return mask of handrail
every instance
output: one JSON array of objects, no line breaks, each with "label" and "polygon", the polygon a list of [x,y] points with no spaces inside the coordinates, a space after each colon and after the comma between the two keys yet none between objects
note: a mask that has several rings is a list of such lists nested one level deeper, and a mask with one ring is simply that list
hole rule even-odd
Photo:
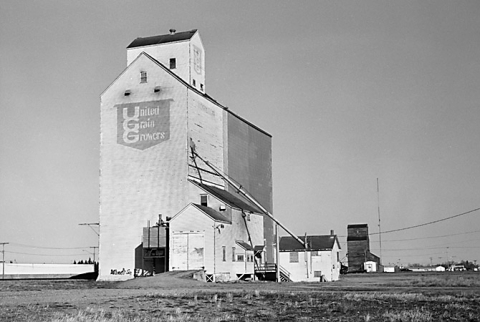
[{"label": "handrail", "polygon": [[279,268],[280,272],[287,276],[288,276],[289,279],[291,274],[291,273],[285,269],[285,268],[280,265],[279,264]]}]

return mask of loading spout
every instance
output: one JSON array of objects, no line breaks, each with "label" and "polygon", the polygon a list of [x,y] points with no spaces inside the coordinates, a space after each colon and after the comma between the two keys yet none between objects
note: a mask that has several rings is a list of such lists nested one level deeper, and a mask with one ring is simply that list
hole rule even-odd
[{"label": "loading spout", "polygon": [[[240,185],[235,182],[231,179],[225,174],[208,161],[204,159],[196,152],[196,148],[195,144],[190,137],[190,148],[192,156],[191,156],[196,166],[195,158],[197,157],[204,163],[209,167],[219,176],[228,183],[236,189],[238,193],[239,193],[259,208],[259,210],[275,222],[279,226],[290,235],[297,241],[307,249],[308,247],[306,242],[297,237],[297,236],[281,223],[252,196]],[[279,245],[276,246],[279,247]]]}]

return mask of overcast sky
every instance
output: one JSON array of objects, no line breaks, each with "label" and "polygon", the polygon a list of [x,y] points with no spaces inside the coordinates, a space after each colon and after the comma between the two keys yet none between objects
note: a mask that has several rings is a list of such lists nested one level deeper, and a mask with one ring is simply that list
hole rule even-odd
[{"label": "overcast sky", "polygon": [[[79,223],[98,222],[99,127],[100,93],[126,68],[126,47],[134,38],[168,33],[170,27],[179,31],[199,29],[206,52],[206,92],[236,113],[273,135],[274,216],[297,234],[328,234],[332,228],[340,237],[342,249],[346,253],[346,229],[348,224],[367,223],[371,233],[378,233],[378,204],[380,208],[382,232],[423,224],[480,208],[480,1],[184,1],[30,1],[2,0],[0,7],[0,242],[7,242],[5,259],[20,262],[69,262],[90,257],[97,240],[95,232]],[[382,234],[383,263],[423,263],[480,259],[480,212],[476,211],[452,219],[417,228]],[[371,250],[380,256],[379,235],[372,235]],[[377,177],[381,191],[377,195]]]}]

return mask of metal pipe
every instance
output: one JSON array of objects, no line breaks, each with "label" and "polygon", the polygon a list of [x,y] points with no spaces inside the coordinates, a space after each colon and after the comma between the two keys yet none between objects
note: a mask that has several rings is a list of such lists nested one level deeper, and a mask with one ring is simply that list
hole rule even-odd
[{"label": "metal pipe", "polygon": [[[209,161],[205,160],[199,155],[195,151],[193,146],[192,148],[192,154],[200,159],[216,173],[220,176],[226,181],[230,184],[237,189],[237,191],[258,207],[261,211],[271,219],[279,226],[285,231],[289,234],[302,245],[307,249],[307,244],[299,238],[292,232],[277,220],[273,216],[268,210],[267,210],[257,201],[239,185],[237,184],[225,175],[221,173],[221,171],[216,169],[216,167],[212,165]],[[279,245],[276,246],[279,247]]]}]

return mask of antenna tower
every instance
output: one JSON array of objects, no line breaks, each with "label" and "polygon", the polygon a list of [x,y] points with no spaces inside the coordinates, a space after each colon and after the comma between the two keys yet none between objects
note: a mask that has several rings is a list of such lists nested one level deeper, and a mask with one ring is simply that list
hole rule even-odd
[{"label": "antenna tower", "polygon": [[381,234],[381,221],[380,212],[379,195],[379,180],[377,177],[377,200],[378,218],[379,238],[380,254],[380,265],[382,262],[382,251]]}]

